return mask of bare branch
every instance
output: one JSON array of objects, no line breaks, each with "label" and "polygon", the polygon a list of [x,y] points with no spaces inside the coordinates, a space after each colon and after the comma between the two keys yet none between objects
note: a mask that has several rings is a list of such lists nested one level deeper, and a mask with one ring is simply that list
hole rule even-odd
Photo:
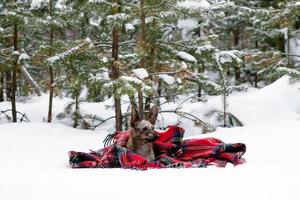
[{"label": "bare branch", "polygon": [[[30,121],[27,116],[26,113],[22,113],[18,111],[15,112],[20,115],[21,115],[20,122],[30,122]],[[13,110],[11,109],[6,109],[8,110],[0,111],[0,116],[3,115],[5,115],[8,120],[11,121],[12,116],[11,118],[7,113],[7,112],[11,112]]]},{"label": "bare branch", "polygon": [[[191,114],[183,111],[173,110],[166,110],[162,111],[159,111],[160,115],[162,113],[174,113],[184,118],[188,119],[192,121],[197,125],[201,126],[203,129],[204,133],[215,131],[215,128],[211,125],[208,123],[203,122],[203,121],[194,115]],[[115,118],[115,116],[112,116],[102,121],[98,124],[94,126],[92,126],[92,130],[96,130],[95,129],[103,124],[108,121]],[[124,114],[121,116],[126,117],[131,115],[131,112],[128,112]],[[146,111],[144,112],[148,112],[150,111]]]},{"label": "bare branch", "polygon": [[24,65],[21,64],[19,67],[21,73],[27,82],[34,88],[37,95],[40,96],[41,96],[41,92],[39,88],[37,83],[34,80],[27,70]]}]

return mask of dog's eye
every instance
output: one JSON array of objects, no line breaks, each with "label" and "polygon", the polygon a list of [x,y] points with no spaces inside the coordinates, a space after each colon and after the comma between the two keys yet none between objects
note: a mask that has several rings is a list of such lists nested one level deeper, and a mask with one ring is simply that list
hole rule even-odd
[{"label": "dog's eye", "polygon": [[144,131],[148,131],[148,127],[143,127],[142,130]]}]

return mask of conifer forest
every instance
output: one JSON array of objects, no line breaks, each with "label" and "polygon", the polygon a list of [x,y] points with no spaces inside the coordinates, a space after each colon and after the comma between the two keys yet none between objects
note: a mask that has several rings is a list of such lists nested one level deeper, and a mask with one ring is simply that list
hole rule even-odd
[{"label": "conifer forest", "polygon": [[[223,110],[215,111],[223,120],[223,126],[230,126],[240,124],[238,117],[226,112],[226,97],[233,92],[246,90],[250,87],[261,88],[273,82],[287,73],[296,80],[300,78],[300,2],[296,0],[253,0],[249,1],[241,0],[228,1],[212,0],[188,1],[176,0],[80,0],[76,1],[60,0],[12,0],[10,1],[0,1],[0,102],[7,101],[11,102],[11,107],[2,111],[2,118],[14,122],[25,120],[27,113],[20,112],[15,102],[24,100],[33,95],[48,94],[48,101],[44,106],[48,108],[44,121],[51,122],[55,117],[62,118],[68,117],[73,120],[73,127],[82,126],[89,129],[96,125],[91,122],[107,120],[95,115],[83,114],[79,111],[81,102],[100,102],[113,97],[115,124],[116,130],[123,130],[127,125],[126,110],[122,110],[122,97],[127,96],[129,101],[137,106],[140,114],[150,109],[150,104],[160,105],[165,102],[171,102],[182,94],[194,94],[188,97],[196,101],[206,101],[206,95],[223,95]],[[70,97],[72,100],[59,115],[55,116],[52,111],[53,105],[53,97]],[[197,116],[195,120],[205,126]]]},{"label": "conifer forest", "polygon": [[300,163],[299,159],[300,101],[300,0],[0,0],[0,200],[69,200],[97,199],[110,200],[149,200],[158,199],[186,200],[211,199],[234,200],[299,200]]}]

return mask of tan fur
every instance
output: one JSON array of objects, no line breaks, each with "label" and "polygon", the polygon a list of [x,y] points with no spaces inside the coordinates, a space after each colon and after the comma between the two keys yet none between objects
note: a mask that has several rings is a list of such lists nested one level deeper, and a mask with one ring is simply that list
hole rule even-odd
[{"label": "tan fur", "polygon": [[[158,113],[157,107],[153,107],[150,111],[148,116],[146,120],[141,119],[136,110],[132,109],[131,120],[131,124],[130,135],[129,139],[127,143],[127,148],[142,156],[148,160],[149,162],[154,160],[155,156],[153,148],[153,141],[151,140],[154,140],[158,138],[157,134],[154,130],[154,126]],[[148,129],[146,131],[142,130],[144,129]]]},{"label": "tan fur", "polygon": [[[155,155],[153,149],[153,143],[151,142],[147,142],[145,139],[132,136],[135,135],[131,132],[131,134],[127,143],[127,148],[144,157],[145,158],[149,161],[151,161],[155,159]],[[133,131],[135,130],[133,129],[130,130]]]}]

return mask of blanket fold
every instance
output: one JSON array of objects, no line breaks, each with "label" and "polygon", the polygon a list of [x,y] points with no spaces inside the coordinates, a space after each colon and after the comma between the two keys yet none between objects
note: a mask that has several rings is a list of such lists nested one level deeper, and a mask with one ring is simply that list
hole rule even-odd
[{"label": "blanket fold", "polygon": [[128,131],[118,132],[113,136],[113,144],[96,151],[91,151],[88,153],[72,151],[69,151],[69,162],[72,168],[123,168],[144,170],[150,168],[176,168],[180,167],[184,168],[195,167],[206,167],[209,165],[214,165],[218,167],[225,167],[227,163],[231,163],[235,166],[236,165],[242,164],[246,161],[242,157],[246,151],[246,145],[242,143],[236,143],[228,144],[216,138],[192,139],[183,140],[184,133],[184,129],[178,126],[169,126],[167,130],[163,132],[159,132],[160,137],[154,142],[154,146],[156,158],[153,162],[148,162],[145,158],[126,148],[126,145],[130,134]]}]

